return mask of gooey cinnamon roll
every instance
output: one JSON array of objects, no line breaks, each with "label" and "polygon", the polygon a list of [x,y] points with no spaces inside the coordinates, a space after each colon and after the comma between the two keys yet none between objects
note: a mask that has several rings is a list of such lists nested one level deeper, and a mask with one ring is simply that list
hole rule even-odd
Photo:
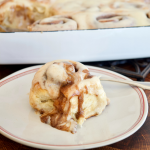
[{"label": "gooey cinnamon roll", "polygon": [[86,119],[95,116],[100,115],[105,108],[108,103],[109,105],[109,99],[107,98],[99,79],[97,76],[92,76],[89,71],[87,67],[80,63],[68,60],[59,60],[53,61],[48,63],[41,67],[35,75],[32,83],[32,87],[30,91],[30,103],[33,108],[37,110],[41,113],[41,121],[45,123],[50,124],[51,126],[60,130],[67,131],[72,133],[76,133],[77,129],[77,123],[81,126]]},{"label": "gooey cinnamon roll", "polygon": [[44,20],[39,20],[35,22],[35,23],[28,27],[29,31],[51,31],[66,30],[76,30],[77,28],[77,24],[71,17],[67,16],[61,16],[57,15],[52,17],[51,17],[43,19]]}]

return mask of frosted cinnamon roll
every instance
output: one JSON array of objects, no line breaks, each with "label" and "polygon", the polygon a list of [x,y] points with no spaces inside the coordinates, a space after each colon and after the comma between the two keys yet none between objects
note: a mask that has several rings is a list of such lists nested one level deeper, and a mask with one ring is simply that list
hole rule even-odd
[{"label": "frosted cinnamon roll", "polygon": [[37,21],[30,26],[28,27],[29,31],[50,31],[65,30],[76,30],[77,28],[77,24],[71,17],[67,16],[61,16],[57,15],[52,17],[46,18],[42,20]]},{"label": "frosted cinnamon roll", "polygon": [[87,67],[80,63],[68,60],[59,60],[53,61],[48,63],[41,67],[35,75],[32,83],[32,87],[30,91],[30,103],[33,108],[41,112],[41,121],[50,125],[55,128],[73,133],[77,132],[77,124],[82,125],[85,120],[90,117],[100,115],[105,108],[108,103],[109,105],[109,99],[107,98],[99,79],[97,76],[92,76],[89,71]]},{"label": "frosted cinnamon roll", "polygon": [[[37,20],[47,17],[51,16],[51,13],[49,9],[48,8],[50,7],[50,3],[48,3],[48,0],[46,4],[46,0],[40,1],[36,0],[1,0],[0,3],[0,25],[4,27],[6,31],[27,31],[27,26],[32,24],[33,23]],[[45,3],[43,2],[45,1]]]},{"label": "frosted cinnamon roll", "polygon": [[84,13],[79,13],[75,15],[72,16],[72,18],[76,21],[78,25],[78,29],[91,29],[108,28],[112,28],[127,27],[147,25],[149,25],[149,22],[147,18],[146,17],[145,13],[141,12],[133,12],[127,13],[105,12],[90,12],[86,13],[88,12]]}]

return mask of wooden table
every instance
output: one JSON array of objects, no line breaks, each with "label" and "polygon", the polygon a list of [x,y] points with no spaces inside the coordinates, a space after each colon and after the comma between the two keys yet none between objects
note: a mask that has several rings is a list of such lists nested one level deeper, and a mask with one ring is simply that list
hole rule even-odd
[{"label": "wooden table", "polygon": [[[142,127],[135,133],[131,136],[126,139],[119,142],[105,147],[98,148],[92,149],[95,150],[117,150],[121,149],[132,150],[146,150],[144,149],[150,150],[150,113],[148,113],[148,116],[146,121]],[[8,139],[2,135],[0,135],[0,150],[36,150],[38,149],[28,147],[17,143],[12,141]],[[31,66],[34,66],[32,65],[0,65],[0,79],[1,79],[10,74],[21,69]],[[149,104],[150,102],[150,91],[146,90],[145,89],[146,96],[147,94],[148,102]],[[133,70],[133,68],[131,68],[131,66],[126,65],[122,67],[125,68]],[[150,81],[150,73],[149,73],[145,80],[146,81]],[[134,78],[133,80],[135,80]],[[150,107],[150,104],[149,105]]]}]

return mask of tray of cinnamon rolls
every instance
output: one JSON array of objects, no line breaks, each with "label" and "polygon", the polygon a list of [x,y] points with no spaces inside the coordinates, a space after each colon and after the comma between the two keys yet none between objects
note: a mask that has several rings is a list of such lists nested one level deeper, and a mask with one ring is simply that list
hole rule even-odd
[{"label": "tray of cinnamon rolls", "polygon": [[31,31],[49,31],[70,30],[93,29],[113,28],[145,26],[150,26],[150,4],[148,0],[0,0],[0,32],[8,32]]},{"label": "tray of cinnamon rolls", "polygon": [[150,47],[149,43],[150,35],[150,0],[0,0],[0,64],[29,64],[44,63],[59,59],[69,59],[82,62],[100,61],[126,59],[137,58],[150,57]]}]

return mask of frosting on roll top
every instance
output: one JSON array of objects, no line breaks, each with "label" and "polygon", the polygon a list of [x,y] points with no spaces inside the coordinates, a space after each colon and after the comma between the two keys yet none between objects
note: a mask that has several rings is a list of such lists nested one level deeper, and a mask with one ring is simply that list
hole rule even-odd
[{"label": "frosting on roll top", "polygon": [[66,74],[66,69],[64,68],[63,63],[58,63],[60,64],[57,63],[53,63],[55,64],[50,65],[46,72],[47,78],[49,82],[49,80],[56,83],[61,83],[66,82],[66,81],[68,77],[67,72]]},{"label": "frosting on roll top", "polygon": [[40,68],[41,70],[36,74],[34,79],[33,81],[33,85],[37,84],[35,83],[40,83],[40,85],[43,89],[47,89],[47,90],[49,94],[51,99],[57,99],[60,95],[60,88],[68,84],[77,84],[86,77],[89,73],[88,68],[86,67],[82,64],[77,62],[69,61],[55,61],[50,63],[49,63],[44,66],[45,67]]}]

